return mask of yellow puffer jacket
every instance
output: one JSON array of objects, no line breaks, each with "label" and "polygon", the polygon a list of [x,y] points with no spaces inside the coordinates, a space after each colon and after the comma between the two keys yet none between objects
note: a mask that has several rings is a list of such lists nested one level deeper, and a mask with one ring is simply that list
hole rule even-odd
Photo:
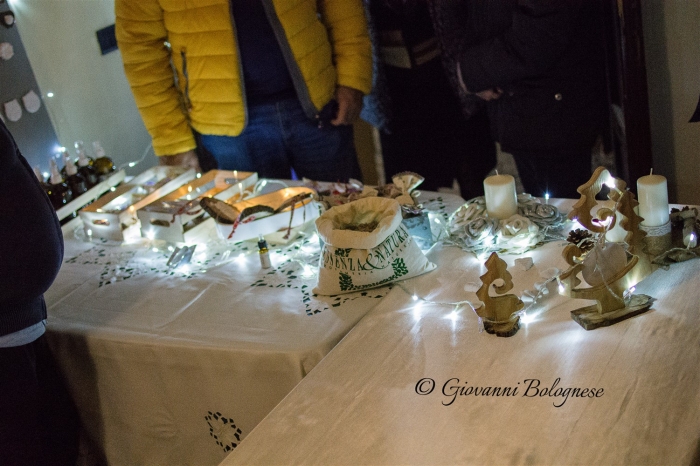
[{"label": "yellow puffer jacket", "polygon": [[[202,134],[238,136],[246,125],[245,101],[242,90],[240,66],[229,0],[115,0],[116,33],[125,71],[144,122],[153,139],[154,152],[158,155],[172,155],[193,149],[196,145],[189,125]],[[371,47],[361,0],[262,0],[275,33],[286,37],[281,51],[298,65],[289,70],[302,105],[310,118],[333,97],[337,85],[351,87],[366,93],[370,91],[372,78]]]}]

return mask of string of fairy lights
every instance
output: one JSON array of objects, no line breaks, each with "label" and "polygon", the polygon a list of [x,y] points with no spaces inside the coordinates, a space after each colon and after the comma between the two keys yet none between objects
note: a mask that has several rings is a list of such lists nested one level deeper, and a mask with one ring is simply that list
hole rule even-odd
[{"label": "string of fairy lights", "polygon": [[[300,269],[299,277],[304,280],[314,279],[318,274],[318,254],[322,246],[317,233],[300,230],[297,238],[286,244],[271,250],[273,266],[284,262],[297,264]],[[535,286],[536,293],[530,295],[531,300],[524,308],[514,313],[525,326],[532,322],[538,314],[534,312],[535,307],[540,305],[543,300],[553,295],[564,295],[565,286],[560,282],[558,273]],[[437,301],[410,291],[405,281],[401,281],[394,284],[412,298],[414,312],[419,315],[423,306],[427,305],[451,308],[453,310],[444,317],[454,320],[458,319],[462,310],[467,308],[476,313],[481,304],[468,299],[453,301]],[[434,234],[435,244],[450,238],[449,216],[444,213],[429,212],[429,218]],[[257,254],[257,250],[251,249],[234,253],[235,248],[228,248],[214,266],[219,266],[233,262],[247,264],[251,255]],[[261,179],[256,183],[251,191],[245,193],[245,199],[249,199],[258,195],[270,185],[278,185],[285,189],[289,185],[281,180]],[[151,149],[150,144],[140,159],[123,164],[120,168],[136,166],[143,161]],[[604,242],[606,234],[613,224],[613,216],[603,225],[605,229],[597,241]],[[207,248],[206,244],[197,244],[199,254],[206,254]],[[634,285],[626,291],[622,299],[628,299],[635,289]],[[160,248],[153,246],[154,239],[148,238],[149,245],[155,252]],[[614,187],[614,179],[604,181],[607,186]],[[474,254],[480,262],[486,259],[482,254]],[[483,330],[482,318],[479,316],[479,328]],[[190,264],[182,264],[183,270],[189,268]],[[549,195],[545,193],[545,202],[549,203]],[[613,214],[617,214],[617,203],[613,208]],[[173,245],[168,245],[168,251],[174,251]],[[558,283],[558,287],[551,286]],[[559,293],[553,292],[556,288]],[[284,260],[279,256],[285,256]]]}]

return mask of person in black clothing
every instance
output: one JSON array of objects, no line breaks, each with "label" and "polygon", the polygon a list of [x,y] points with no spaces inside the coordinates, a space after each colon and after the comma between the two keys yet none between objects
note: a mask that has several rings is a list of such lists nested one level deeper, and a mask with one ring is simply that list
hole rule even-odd
[{"label": "person in black clothing", "polygon": [[576,189],[588,179],[591,173],[591,151],[596,139],[604,130],[607,120],[604,53],[601,38],[602,10],[599,0],[469,0],[470,29],[474,35],[474,44],[461,52],[459,70],[465,89],[488,101],[492,128],[503,150],[513,155],[525,190],[531,195],[578,198]]},{"label": "person in black clothing", "polygon": [[0,244],[0,464],[4,466],[25,465],[74,465],[77,459],[78,430],[77,416],[48,347],[44,334],[47,315],[43,294],[53,282],[61,266],[63,255],[62,233],[54,209],[28,164],[19,151],[8,129],[0,121]]},{"label": "person in black clothing", "polygon": [[483,103],[473,96],[459,96],[453,57],[464,38],[446,22],[454,15],[453,3],[422,0],[365,0],[369,26],[375,53],[375,85],[372,95],[366,98],[363,118],[379,128],[385,174],[388,182],[398,172],[413,171],[426,178],[420,188],[434,191],[441,187],[452,187],[454,179],[458,181],[463,199],[469,199],[483,194],[483,179],[496,164],[496,147],[490,132],[488,119]]}]

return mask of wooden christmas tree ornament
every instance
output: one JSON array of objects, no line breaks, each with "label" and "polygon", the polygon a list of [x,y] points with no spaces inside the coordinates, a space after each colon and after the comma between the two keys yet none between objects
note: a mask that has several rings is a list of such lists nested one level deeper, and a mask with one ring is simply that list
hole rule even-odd
[{"label": "wooden christmas tree ornament", "polygon": [[[653,268],[649,257],[641,251],[645,234],[639,227],[642,219],[636,214],[634,209],[638,204],[633,193],[626,189],[626,183],[622,180],[612,177],[605,167],[599,167],[588,182],[578,188],[581,198],[574,206],[569,216],[571,220],[576,220],[596,237],[596,246],[592,249],[584,251],[576,244],[570,244],[563,250],[563,255],[570,268],[559,277],[560,285],[560,294],[576,299],[596,300],[596,304],[571,311],[572,318],[587,330],[610,325],[642,313],[649,309],[654,299],[646,295],[632,295],[633,287],[652,272]],[[612,261],[612,254],[618,252],[616,248],[606,247],[605,236],[618,222],[625,232],[623,245],[626,249],[623,263],[618,267],[609,267],[607,261]],[[595,198],[605,184],[610,188],[609,199],[615,203],[615,210],[606,207],[598,208],[594,216],[591,212],[599,205]],[[591,280],[590,287],[579,287],[581,280],[577,277],[587,267],[592,267],[604,273],[599,273],[596,280]],[[583,264],[588,254],[595,254],[593,265],[590,260]],[[589,277],[597,275],[589,273]]]},{"label": "wooden christmas tree ornament", "polygon": [[[519,329],[520,311],[524,306],[523,302],[514,294],[505,294],[513,288],[512,276],[507,270],[507,265],[494,251],[485,263],[487,270],[485,274],[480,277],[482,285],[476,293],[482,304],[479,308],[475,309],[477,314],[482,318],[485,330],[489,333],[502,337],[509,337],[515,335]],[[494,289],[499,296],[490,296],[489,291],[493,283]],[[503,280],[503,284],[496,286],[494,282],[499,279]]]}]

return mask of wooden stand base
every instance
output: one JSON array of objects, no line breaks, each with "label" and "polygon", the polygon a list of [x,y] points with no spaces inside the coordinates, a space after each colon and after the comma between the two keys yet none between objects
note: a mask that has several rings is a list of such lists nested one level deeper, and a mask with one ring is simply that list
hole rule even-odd
[{"label": "wooden stand base", "polygon": [[516,334],[519,329],[519,322],[520,318],[516,317],[514,321],[506,323],[492,323],[485,320],[483,321],[484,329],[488,334],[494,334],[499,337],[510,337]]},{"label": "wooden stand base", "polygon": [[572,319],[587,330],[592,330],[601,327],[609,326],[619,322],[643,313],[650,309],[655,299],[646,295],[641,294],[639,295],[632,295],[627,306],[618,310],[602,314],[598,312],[597,305],[593,305],[571,311]]}]

